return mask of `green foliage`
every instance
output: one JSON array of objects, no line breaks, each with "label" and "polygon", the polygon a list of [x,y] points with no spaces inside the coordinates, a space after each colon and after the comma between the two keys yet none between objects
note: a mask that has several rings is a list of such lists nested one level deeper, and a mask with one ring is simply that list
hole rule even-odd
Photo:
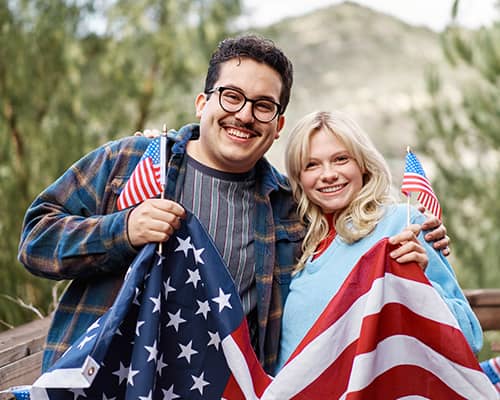
[{"label": "green foliage", "polygon": [[[16,258],[23,215],[33,198],[82,155],[105,141],[130,134],[147,126],[159,127],[164,120],[171,128],[192,120],[194,112],[192,81],[206,70],[208,56],[219,40],[226,35],[230,19],[240,13],[240,0],[119,0],[107,3],[93,0],[68,1],[64,0],[0,0],[0,196],[3,206],[0,211],[0,293],[34,305],[45,314],[51,310],[53,283],[30,275],[22,267]],[[33,312],[0,296],[0,324],[16,325],[33,318]]]},{"label": "green foliage", "polygon": [[427,82],[432,105],[424,112],[417,115],[419,148],[434,160],[437,170],[432,182],[443,206],[444,221],[452,240],[454,263],[459,272],[459,277],[464,287],[500,287],[500,269],[498,265],[498,249],[500,245],[500,184],[500,98],[500,23],[488,28],[483,28],[475,32],[468,32],[452,26],[443,35],[442,40],[444,52],[449,62],[457,68],[465,78],[460,84],[459,92],[451,92],[442,84],[438,73],[434,70],[429,71]]},{"label": "green foliage", "polygon": [[[73,103],[65,94],[78,92],[78,87],[66,78],[75,61],[68,49],[75,45],[76,32],[79,15],[79,10],[60,1],[47,2],[41,1],[2,2],[0,9],[0,152],[0,173],[1,177],[0,196],[4,201],[0,211],[0,293],[23,298],[26,303],[39,304],[45,312],[48,305],[46,299],[50,299],[51,284],[32,277],[20,267],[15,257],[19,238],[22,218],[26,208],[32,198],[64,164],[77,157],[81,150],[79,144],[81,133]],[[0,319],[10,324],[18,323],[33,316],[31,312],[3,298],[0,301]],[[65,147],[71,140],[76,147]],[[65,140],[60,140],[64,133]]]}]

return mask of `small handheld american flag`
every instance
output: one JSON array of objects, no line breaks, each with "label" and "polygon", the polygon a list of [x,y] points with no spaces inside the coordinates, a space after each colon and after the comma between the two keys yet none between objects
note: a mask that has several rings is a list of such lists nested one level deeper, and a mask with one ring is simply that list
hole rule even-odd
[{"label": "small handheld american flag", "polygon": [[122,210],[140,203],[147,199],[155,197],[163,193],[165,182],[165,167],[167,160],[166,148],[167,136],[166,126],[164,124],[162,134],[158,137],[154,138],[146,149],[138,164],[126,184],[117,201],[118,210]]},{"label": "small handheld american flag", "polygon": [[160,144],[161,140],[157,136],[150,144],[147,148],[138,164],[120,195],[117,202],[118,209],[122,210],[137,204],[149,198],[153,198],[162,192],[162,187],[160,181],[160,174],[161,170],[160,165]]},{"label": "small handheld american flag", "polygon": [[417,199],[426,209],[439,219],[441,219],[442,212],[440,204],[437,197],[434,192],[421,164],[415,154],[408,149],[406,157],[406,161],[404,174],[401,188],[401,192],[405,195],[409,197],[413,191],[419,193]]}]

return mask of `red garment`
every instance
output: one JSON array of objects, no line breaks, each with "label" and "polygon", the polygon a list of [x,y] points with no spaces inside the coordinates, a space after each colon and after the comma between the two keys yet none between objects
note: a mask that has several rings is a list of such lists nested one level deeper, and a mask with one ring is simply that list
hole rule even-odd
[{"label": "red garment", "polygon": [[312,258],[313,260],[317,258],[327,249],[334,239],[336,235],[335,223],[334,222],[333,218],[333,214],[326,214],[325,216],[327,220],[329,228],[329,231],[327,235],[319,244]]}]

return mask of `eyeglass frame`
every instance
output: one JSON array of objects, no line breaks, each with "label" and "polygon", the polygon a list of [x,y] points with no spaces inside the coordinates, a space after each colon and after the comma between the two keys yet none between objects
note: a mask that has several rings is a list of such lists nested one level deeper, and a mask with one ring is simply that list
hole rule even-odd
[{"label": "eyeglass frame", "polygon": [[[263,98],[251,99],[246,96],[241,90],[231,87],[221,86],[217,86],[205,92],[208,96],[217,92],[219,93],[219,104],[222,109],[226,112],[231,113],[236,113],[242,110],[249,101],[252,105],[251,109],[252,115],[256,120],[262,123],[269,123],[273,121],[276,117],[283,114],[281,104],[267,98]],[[233,110],[228,110],[223,106],[221,93],[222,94],[224,90],[230,90],[235,92],[239,94],[243,97],[244,101],[239,109]],[[276,106],[276,112],[274,116],[268,121],[264,121],[259,118],[255,115],[254,106],[257,101],[264,101],[272,103]]]}]

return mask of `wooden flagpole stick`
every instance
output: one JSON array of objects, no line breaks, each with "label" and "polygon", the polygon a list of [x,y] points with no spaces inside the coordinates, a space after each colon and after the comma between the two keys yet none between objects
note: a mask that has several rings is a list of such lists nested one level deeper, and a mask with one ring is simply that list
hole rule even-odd
[{"label": "wooden flagpole stick", "polygon": [[[410,191],[407,195],[407,226],[411,225],[410,224],[410,207],[411,193]],[[407,146],[407,155],[410,151],[410,146]]]},{"label": "wooden flagpole stick", "polygon": [[[160,198],[163,199],[165,198],[166,172],[167,162],[166,158],[167,138],[167,125],[164,123],[160,139],[160,181],[161,193]],[[163,246],[163,242],[160,242],[158,249],[160,256],[162,255]]]}]

